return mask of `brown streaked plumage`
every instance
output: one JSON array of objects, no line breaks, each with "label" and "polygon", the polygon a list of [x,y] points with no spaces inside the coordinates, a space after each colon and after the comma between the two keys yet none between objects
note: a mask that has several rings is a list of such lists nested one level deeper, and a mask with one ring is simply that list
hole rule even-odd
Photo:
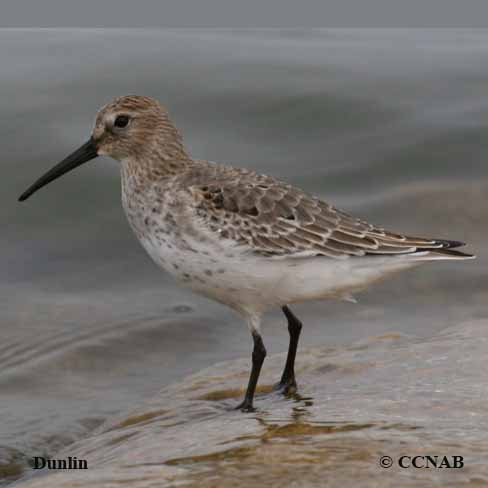
[{"label": "brown streaked plumage", "polygon": [[184,148],[181,136],[171,122],[165,108],[152,98],[131,95],[117,98],[99,111],[90,140],[34,183],[19,199],[24,200],[40,188],[74,168],[102,154],[120,160],[123,206],[130,224],[143,246],[158,265],[195,291],[227,305],[242,315],[248,323],[254,342],[251,373],[245,397],[239,408],[252,411],[254,392],[266,352],[260,333],[261,316],[269,308],[281,306],[288,322],[290,342],[286,364],[278,388],[286,394],[296,388],[294,364],[297,345],[302,325],[288,307],[289,303],[336,297],[348,298],[351,293],[394,272],[429,261],[441,259],[455,260],[468,259],[474,256],[453,249],[464,245],[457,241],[406,236],[385,230],[358,219],[299,189],[277,179],[248,170],[192,159]]},{"label": "brown streaked plumage", "polygon": [[427,250],[451,256],[450,248],[462,246],[462,242],[413,237],[397,234],[355,218],[319,199],[274,178],[249,171],[197,160],[198,165],[183,172],[177,180],[177,185],[190,191],[198,203],[198,213],[212,231],[218,229],[237,242],[246,245],[254,252],[269,256],[326,256],[339,259],[370,254],[382,255],[414,253]]}]

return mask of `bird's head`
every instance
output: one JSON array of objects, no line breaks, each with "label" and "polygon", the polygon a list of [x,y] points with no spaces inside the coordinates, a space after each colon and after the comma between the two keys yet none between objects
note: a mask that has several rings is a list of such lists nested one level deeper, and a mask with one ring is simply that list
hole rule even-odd
[{"label": "bird's head", "polygon": [[73,169],[101,155],[108,156],[123,163],[132,162],[136,166],[142,167],[156,161],[163,165],[165,161],[183,160],[188,158],[183,147],[180,135],[169,119],[166,109],[155,99],[144,96],[129,95],[117,98],[99,110],[91,136],[87,142],[42,176],[35,182],[20,196],[19,201],[23,201],[39,189]]}]

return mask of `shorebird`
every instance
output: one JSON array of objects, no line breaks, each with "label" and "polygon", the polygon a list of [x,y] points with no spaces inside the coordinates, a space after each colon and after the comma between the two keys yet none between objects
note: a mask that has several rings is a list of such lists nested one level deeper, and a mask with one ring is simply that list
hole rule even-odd
[{"label": "shorebird", "polygon": [[296,390],[294,364],[302,324],[289,307],[291,303],[330,298],[348,298],[352,293],[392,273],[434,260],[461,260],[475,257],[455,249],[464,244],[457,241],[407,236],[389,231],[353,217],[316,197],[275,178],[248,170],[191,158],[185,148],[180,134],[170,120],[167,110],[156,100],[145,96],[128,95],[115,99],[98,111],[91,136],[87,142],[41,177],[19,197],[22,202],[39,189],[72,169],[103,154],[120,162],[122,203],[129,223],[144,248],[159,266],[195,291],[232,308],[246,320],[253,338],[252,367],[244,399],[237,407],[244,411],[252,411],[254,394],[266,352],[260,331],[261,317],[266,310],[280,306],[287,318],[290,341],[285,367],[276,388],[285,394]]}]

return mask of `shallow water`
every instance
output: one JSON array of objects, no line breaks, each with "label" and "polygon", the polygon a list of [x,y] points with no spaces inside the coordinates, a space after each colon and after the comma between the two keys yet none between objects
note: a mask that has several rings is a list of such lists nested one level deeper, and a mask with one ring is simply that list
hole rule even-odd
[{"label": "shallow water", "polygon": [[[383,335],[342,348],[311,348],[300,355],[297,371],[301,379],[299,393],[286,398],[271,391],[272,384],[278,378],[284,358],[283,354],[268,358],[257,402],[258,412],[244,415],[232,408],[243,393],[235,385],[247,377],[247,361],[241,360],[216,365],[162,390],[159,394],[132,412],[111,420],[90,436],[57,454],[60,459],[70,456],[88,460],[88,472],[75,471],[35,478],[19,484],[22,488],[88,486],[112,487],[129,485],[138,488],[157,486],[230,487],[256,485],[266,487],[278,486],[284,483],[288,486],[400,486],[485,486],[488,481],[486,430],[488,423],[486,404],[488,389],[484,372],[484,357],[487,345],[486,320],[477,320],[451,328],[427,340],[412,339],[398,334]],[[463,469],[401,469],[397,460],[404,455],[463,456]],[[380,457],[389,455],[395,462],[390,469],[380,467]]]},{"label": "shallow water", "polygon": [[[291,425],[290,434],[324,470],[340,470],[343,482],[364,476],[377,464],[365,465],[386,441],[394,452],[403,441],[409,446],[427,445],[442,454],[451,432],[467,432],[455,442],[469,454],[483,441],[484,416],[462,419],[463,401],[487,402],[482,380],[460,371],[452,357],[474,342],[469,359],[476,362],[485,357],[484,329],[488,315],[486,235],[487,195],[488,31],[297,30],[293,31],[97,30],[0,30],[2,117],[0,121],[2,223],[0,293],[0,478],[7,482],[31,472],[25,461],[35,455],[94,449],[101,468],[89,476],[132,476],[131,470],[116,471],[130,456],[137,436],[119,441],[123,461],[109,457],[105,434],[82,441],[90,432],[138,407],[145,416],[147,399],[156,395],[154,412],[165,408],[167,391],[178,391],[182,398],[166,408],[175,409],[186,397],[184,377],[219,362],[249,357],[251,342],[246,326],[229,311],[179,288],[153,265],[131,234],[120,208],[117,163],[101,159],[54,183],[21,206],[15,199],[37,177],[87,138],[96,109],[116,95],[134,92],[156,96],[168,106],[194,156],[250,167],[289,180],[355,214],[395,230],[468,241],[479,257],[475,262],[433,264],[402,274],[358,296],[359,303],[313,303],[293,309],[305,324],[299,355],[304,366],[314,356],[309,347],[321,345],[340,357],[355,342],[389,333],[405,335],[405,355],[389,357],[390,343],[380,349],[385,356],[375,368],[365,368],[357,378],[341,368],[327,369],[330,358],[322,356],[326,394],[309,389],[323,380],[311,367],[300,372],[300,395],[313,397],[313,406],[300,399],[285,401],[273,395],[263,398],[257,419],[226,412],[232,400],[199,401],[168,415],[168,424],[178,423],[182,439],[194,433],[199,452],[166,437],[174,434],[150,423],[139,432],[146,444],[133,473],[167,471],[205,487],[207,469],[227,483],[239,467],[250,466],[243,479],[253,479],[255,462],[267,463],[262,444],[271,445],[271,457],[294,456],[280,436],[253,442],[247,457],[241,458],[241,429],[256,437],[269,425]],[[452,383],[437,405],[448,425],[429,417],[422,429],[387,427],[400,424],[398,410],[383,407],[391,390],[378,384],[396,368],[398,375],[417,366],[419,355],[426,363],[437,347],[446,347]],[[229,364],[220,380],[214,368],[200,373],[213,392],[239,388],[247,381],[247,360]],[[397,379],[404,410],[417,413],[436,399],[423,372],[408,393]],[[265,343],[270,354],[286,350],[288,338],[281,313],[275,312],[264,323]],[[205,456],[199,460],[141,469],[142,460],[154,456],[162,460]],[[305,409],[307,435],[292,423],[293,408]],[[320,472],[307,463],[296,470],[317,485]],[[279,368],[276,362],[266,359],[264,385]],[[228,441],[229,456],[214,458],[219,443]],[[220,425],[217,439],[205,438],[215,425]],[[460,333],[445,346],[447,330]],[[348,451],[358,454],[357,465],[348,461]],[[366,354],[378,354],[377,346],[368,346]],[[405,424],[417,426],[413,413]]]}]

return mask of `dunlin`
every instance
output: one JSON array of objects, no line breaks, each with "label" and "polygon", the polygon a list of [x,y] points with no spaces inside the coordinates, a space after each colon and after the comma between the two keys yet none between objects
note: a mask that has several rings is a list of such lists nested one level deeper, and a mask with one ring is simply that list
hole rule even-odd
[{"label": "dunlin", "polygon": [[253,337],[252,368],[244,400],[238,407],[245,411],[253,411],[253,398],[266,351],[260,332],[261,316],[270,308],[281,307],[287,319],[290,338],[288,354],[278,389],[285,393],[296,389],[294,366],[297,346],[302,324],[288,307],[292,303],[329,298],[348,298],[355,291],[394,272],[433,260],[460,260],[474,257],[454,249],[464,244],[458,241],[404,236],[364,222],[297,188],[271,177],[248,170],[191,158],[185,149],[180,135],[170,120],[166,109],[156,100],[143,96],[123,96],[115,99],[99,111],[91,137],[86,143],[36,181],[18,200],[24,200],[45,185],[78,166],[103,154],[120,161],[123,206],[130,225],[145,249],[157,264],[191,289],[235,309],[246,321]]}]

